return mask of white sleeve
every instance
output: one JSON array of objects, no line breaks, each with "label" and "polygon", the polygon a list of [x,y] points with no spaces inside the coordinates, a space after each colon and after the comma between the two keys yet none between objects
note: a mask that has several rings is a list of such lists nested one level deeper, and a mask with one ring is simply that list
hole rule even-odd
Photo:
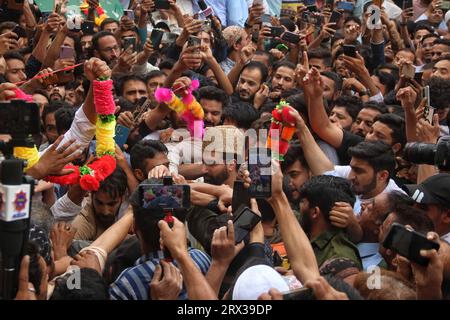
[{"label": "white sleeve", "polygon": [[370,101],[381,103],[385,102],[384,101],[384,98],[381,92],[379,92],[375,95],[370,97],[369,100]]},{"label": "white sleeve", "polygon": [[70,200],[66,192],[62,197],[58,199],[50,209],[55,220],[70,221],[74,219],[80,212],[82,208],[83,207],[79,206]]},{"label": "white sleeve", "polygon": [[[91,123],[85,114],[83,110],[83,105],[77,111],[75,115],[74,119],[70,128],[64,135],[64,137],[58,146],[64,145],[68,141],[72,139],[76,140],[80,145],[80,149],[84,150],[89,144],[95,135],[96,125]],[[48,147],[46,149],[39,153],[41,155],[47,151]]]},{"label": "white sleeve", "polygon": [[350,175],[351,167],[349,166],[335,166],[333,171],[330,171],[324,172],[324,175],[330,175],[343,178],[348,179],[349,173]]}]

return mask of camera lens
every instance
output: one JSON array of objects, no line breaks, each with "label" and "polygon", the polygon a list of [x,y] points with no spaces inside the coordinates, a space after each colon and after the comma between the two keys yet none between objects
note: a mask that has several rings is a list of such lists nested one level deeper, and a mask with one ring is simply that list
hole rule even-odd
[{"label": "camera lens", "polygon": [[437,145],[433,144],[415,142],[413,143],[407,143],[404,149],[404,159],[407,161],[418,164],[424,164],[435,165],[435,160],[436,146]]}]

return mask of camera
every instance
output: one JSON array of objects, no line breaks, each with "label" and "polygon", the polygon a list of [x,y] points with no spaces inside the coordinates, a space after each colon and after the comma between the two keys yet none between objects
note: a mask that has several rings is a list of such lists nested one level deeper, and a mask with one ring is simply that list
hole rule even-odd
[{"label": "camera", "polygon": [[409,143],[405,145],[404,152],[404,159],[410,162],[418,164],[426,164],[433,165],[437,166],[440,170],[449,171],[450,169],[450,135],[446,135],[441,138],[437,144],[433,144],[417,142]]}]

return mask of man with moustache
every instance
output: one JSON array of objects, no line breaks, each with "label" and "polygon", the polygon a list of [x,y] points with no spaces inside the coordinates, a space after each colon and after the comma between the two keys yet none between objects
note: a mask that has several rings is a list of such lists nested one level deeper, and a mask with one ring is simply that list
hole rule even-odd
[{"label": "man with moustache", "polygon": [[64,85],[51,85],[47,87],[47,91],[48,95],[50,101],[63,101],[65,100],[66,92]]},{"label": "man with moustache", "polygon": [[240,75],[235,94],[231,97],[233,102],[242,101],[252,103],[255,108],[258,109],[261,107],[267,98],[268,94],[268,87],[264,84],[267,79],[268,75],[268,71],[266,66],[260,62],[254,61],[250,61],[243,69]]}]

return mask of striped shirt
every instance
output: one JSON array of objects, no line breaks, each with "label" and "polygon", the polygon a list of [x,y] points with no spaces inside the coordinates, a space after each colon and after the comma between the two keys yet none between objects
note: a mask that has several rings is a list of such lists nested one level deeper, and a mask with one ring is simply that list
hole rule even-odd
[{"label": "striped shirt", "polygon": [[[110,299],[113,300],[146,300],[150,299],[149,294],[150,283],[152,279],[155,268],[164,257],[163,251],[157,251],[148,253],[139,258],[135,263],[135,266],[125,269],[116,280],[115,282],[110,285],[109,291]],[[199,250],[190,248],[188,251],[194,262],[203,274],[206,274],[210,266],[211,260],[209,256]],[[185,300],[188,298],[185,288],[183,288],[179,296],[178,300]],[[173,265],[177,265],[175,260]]]}]

